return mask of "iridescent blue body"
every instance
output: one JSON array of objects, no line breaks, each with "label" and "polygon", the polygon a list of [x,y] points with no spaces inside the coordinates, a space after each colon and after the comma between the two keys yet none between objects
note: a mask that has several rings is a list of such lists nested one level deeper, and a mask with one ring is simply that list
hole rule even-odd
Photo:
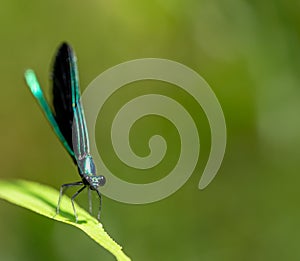
[{"label": "iridescent blue body", "polygon": [[[76,221],[78,220],[74,204],[74,198],[88,186],[89,191],[93,190],[97,192],[100,202],[98,214],[98,220],[100,219],[101,203],[101,195],[98,188],[105,184],[105,177],[101,175],[96,175],[96,170],[94,162],[89,149],[89,141],[84,114],[80,98],[79,81],[75,54],[67,43],[63,43],[58,50],[54,63],[52,77],[53,111],[50,107],[45,98],[35,74],[32,70],[27,70],[25,73],[26,82],[34,96],[37,100],[57,136],[77,166],[79,173],[81,177],[81,181],[65,184],[61,186],[57,209],[57,215],[59,212],[60,201],[63,194],[68,187],[77,186],[82,186],[72,197],[71,200]],[[89,192],[89,210],[92,212],[91,197]]]}]

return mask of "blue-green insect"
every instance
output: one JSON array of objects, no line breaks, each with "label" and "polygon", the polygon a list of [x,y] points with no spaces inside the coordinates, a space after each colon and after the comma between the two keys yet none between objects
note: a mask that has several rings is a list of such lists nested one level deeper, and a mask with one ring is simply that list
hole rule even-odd
[{"label": "blue-green insect", "polygon": [[52,98],[53,111],[49,106],[44,96],[41,88],[33,70],[27,70],[25,73],[26,82],[34,96],[37,100],[57,136],[68,152],[77,166],[81,181],[61,185],[56,213],[59,213],[60,202],[63,194],[67,188],[75,186],[82,186],[72,197],[71,200],[76,221],[78,220],[74,204],[74,198],[86,188],[89,190],[89,211],[92,212],[91,191],[96,191],[99,197],[100,204],[97,218],[100,220],[101,204],[101,192],[97,189],[105,184],[105,177],[101,175],[96,175],[96,171],[93,159],[90,154],[89,145],[89,141],[84,114],[80,98],[79,81],[75,54],[72,49],[67,43],[63,43],[58,50],[54,62],[52,76]]}]

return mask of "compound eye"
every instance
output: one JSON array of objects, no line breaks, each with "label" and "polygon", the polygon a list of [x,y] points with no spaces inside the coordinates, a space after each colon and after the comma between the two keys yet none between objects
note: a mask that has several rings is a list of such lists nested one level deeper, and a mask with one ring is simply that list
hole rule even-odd
[{"label": "compound eye", "polygon": [[99,178],[99,186],[104,186],[106,182],[106,178],[102,175],[100,175]]}]

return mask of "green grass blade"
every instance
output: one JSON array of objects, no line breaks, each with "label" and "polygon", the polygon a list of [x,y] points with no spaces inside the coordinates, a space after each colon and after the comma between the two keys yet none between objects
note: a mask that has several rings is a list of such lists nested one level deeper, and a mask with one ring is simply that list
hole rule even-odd
[{"label": "green grass blade", "polygon": [[70,199],[66,200],[66,195],[62,200],[60,208],[60,214],[55,216],[57,202],[59,195],[58,191],[50,187],[38,183],[21,180],[0,180],[0,198],[17,205],[25,208],[42,215],[55,220],[69,224],[82,230],[97,243],[112,253],[118,261],[130,261],[130,258],[125,255],[121,248],[105,231],[101,223],[100,223],[93,217],[83,209],[76,205],[76,209],[78,216],[78,223],[75,223],[74,215],[72,207],[70,203]]}]

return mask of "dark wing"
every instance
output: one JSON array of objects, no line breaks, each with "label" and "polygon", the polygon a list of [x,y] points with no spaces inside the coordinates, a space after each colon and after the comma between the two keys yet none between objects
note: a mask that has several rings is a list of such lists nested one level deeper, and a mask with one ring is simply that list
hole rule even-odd
[{"label": "dark wing", "polygon": [[[72,49],[67,43],[63,43],[58,50],[54,63],[53,68],[52,80],[53,84],[53,106],[55,118],[56,121],[62,134],[66,140],[69,146],[74,152],[75,155],[71,155],[71,156],[76,164],[76,158],[78,158],[89,151],[88,142],[88,137],[85,120],[80,100],[80,95],[78,73],[75,54]],[[73,145],[72,138],[74,142],[74,147]]]}]

